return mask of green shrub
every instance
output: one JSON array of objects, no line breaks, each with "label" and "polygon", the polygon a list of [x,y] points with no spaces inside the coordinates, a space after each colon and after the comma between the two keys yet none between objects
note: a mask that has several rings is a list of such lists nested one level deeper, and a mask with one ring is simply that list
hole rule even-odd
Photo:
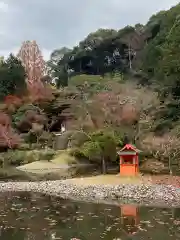
[{"label": "green shrub", "polygon": [[39,143],[43,146],[53,147],[53,143],[54,135],[53,134],[49,132],[43,131],[40,137],[39,138]]},{"label": "green shrub", "polygon": [[71,147],[79,147],[87,141],[89,140],[89,137],[85,132],[81,131],[75,131],[71,136],[69,139],[69,143],[67,144],[70,144]]},{"label": "green shrub", "polygon": [[0,162],[1,166],[2,166],[4,162],[4,165],[9,165],[18,166],[29,163],[42,160],[46,160],[48,161],[52,159],[55,154],[55,151],[51,149],[44,149],[40,150],[29,150],[31,151],[15,150],[16,151],[9,150],[8,152],[0,154]]},{"label": "green shrub", "polygon": [[82,148],[72,148],[70,152],[70,154],[78,159],[83,159],[84,158],[85,160],[86,157],[81,149]]},{"label": "green shrub", "polygon": [[19,150],[25,150],[23,151],[31,150],[30,145],[28,143],[24,143],[20,145],[18,149]]},{"label": "green shrub", "polygon": [[75,164],[77,163],[77,161],[75,157],[76,156],[72,156],[71,151],[72,150],[58,150],[56,154],[52,160],[53,163],[66,165]]},{"label": "green shrub", "polygon": [[95,132],[90,136],[91,140],[84,143],[82,147],[82,153],[92,161],[100,161],[100,163],[103,159],[107,162],[108,161],[113,162],[111,161],[116,161],[116,148],[117,144],[116,139],[113,133],[111,132],[102,131],[99,131]]},{"label": "green shrub", "polygon": [[24,181],[37,180],[34,178],[36,177],[31,174],[31,177],[28,173],[24,172],[12,167],[10,167],[6,168],[0,169],[0,179],[5,180],[12,180],[10,181],[19,180]]},{"label": "green shrub", "polygon": [[40,150],[36,150],[28,151],[26,154],[26,159],[24,160],[26,164],[27,163],[33,162],[35,161],[46,160],[48,161],[52,159],[55,154],[55,151],[51,149],[44,149]]},{"label": "green shrub", "polygon": [[22,164],[23,164],[25,155],[24,153],[27,151],[15,150],[16,151],[9,150],[8,152],[4,153],[1,154],[1,158],[2,158],[4,162],[4,166],[11,165],[18,166]]},{"label": "green shrub", "polygon": [[41,152],[40,156],[42,160],[48,160],[48,161],[52,159],[55,155],[56,152],[52,149],[46,149],[39,151]]}]

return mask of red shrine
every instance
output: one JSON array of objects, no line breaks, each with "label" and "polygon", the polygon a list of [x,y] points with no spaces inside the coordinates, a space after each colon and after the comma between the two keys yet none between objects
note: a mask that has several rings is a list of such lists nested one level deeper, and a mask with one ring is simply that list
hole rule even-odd
[{"label": "red shrine", "polygon": [[138,154],[140,151],[134,146],[130,144],[126,144],[118,153],[120,157],[120,175],[125,176],[134,176],[138,174],[139,172],[139,163]]}]

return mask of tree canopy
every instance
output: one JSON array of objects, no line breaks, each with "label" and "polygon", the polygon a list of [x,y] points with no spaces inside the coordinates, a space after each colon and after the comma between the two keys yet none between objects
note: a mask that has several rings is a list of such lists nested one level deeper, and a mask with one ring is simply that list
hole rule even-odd
[{"label": "tree canopy", "polygon": [[78,45],[71,49],[64,47],[60,49],[56,49],[51,55],[51,60],[48,62],[53,76],[56,80],[57,86],[67,86],[69,80],[72,76],[81,74],[98,75],[104,76],[107,73],[122,72],[127,73],[132,66],[132,69],[137,71],[141,70],[149,79],[148,83],[155,79],[157,84],[163,84],[163,89],[169,88],[169,93],[177,96],[178,75],[178,59],[179,23],[180,4],[166,11],[161,11],[150,18],[146,25],[143,25],[139,23],[134,26],[127,26],[122,29],[117,30],[113,29],[99,29],[95,32],[89,34],[84,40],[80,41]]},{"label": "tree canopy", "polygon": [[21,63],[14,55],[10,54],[10,55],[7,60],[2,59],[0,65],[0,99],[3,99],[5,96],[10,95],[18,95],[23,93],[23,92],[26,88],[26,84],[25,80],[26,76],[25,71]]},{"label": "tree canopy", "polygon": [[[140,49],[144,46],[146,38],[151,34],[150,31],[147,35],[147,30],[140,24],[138,24],[133,27],[129,26],[124,28],[117,31],[113,29],[98,29],[95,33],[90,33],[87,37],[71,50],[66,48],[59,49],[54,51],[51,55],[51,59],[48,63],[52,71],[53,76],[58,80],[58,85],[67,85],[68,77],[72,75],[82,74],[101,75],[103,76],[107,73],[113,73],[116,71],[122,72],[126,72],[130,66],[130,62],[134,59],[136,51]],[[56,64],[54,64],[54,57],[56,61]]]}]

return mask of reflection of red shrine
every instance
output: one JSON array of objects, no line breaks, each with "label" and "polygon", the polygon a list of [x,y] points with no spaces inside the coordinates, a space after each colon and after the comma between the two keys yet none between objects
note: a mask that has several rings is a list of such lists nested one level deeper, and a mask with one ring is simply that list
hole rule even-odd
[{"label": "reflection of red shrine", "polygon": [[134,234],[138,231],[138,227],[137,226],[139,223],[139,216],[138,207],[131,205],[124,205],[120,207],[121,209],[121,222],[123,230],[128,234]]},{"label": "reflection of red shrine", "polygon": [[136,176],[139,172],[139,164],[138,153],[140,152],[137,148],[130,144],[126,144],[123,149],[121,149],[118,153],[120,157],[120,175],[125,176]]}]

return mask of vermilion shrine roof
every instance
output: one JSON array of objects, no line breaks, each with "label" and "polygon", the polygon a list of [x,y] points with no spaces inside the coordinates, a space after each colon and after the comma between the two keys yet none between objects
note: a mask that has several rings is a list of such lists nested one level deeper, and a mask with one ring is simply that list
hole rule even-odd
[{"label": "vermilion shrine roof", "polygon": [[119,152],[118,150],[118,154],[122,154],[120,153],[127,151],[132,152],[132,151],[136,153],[138,153],[142,152],[133,145],[131,144],[126,144]]}]

